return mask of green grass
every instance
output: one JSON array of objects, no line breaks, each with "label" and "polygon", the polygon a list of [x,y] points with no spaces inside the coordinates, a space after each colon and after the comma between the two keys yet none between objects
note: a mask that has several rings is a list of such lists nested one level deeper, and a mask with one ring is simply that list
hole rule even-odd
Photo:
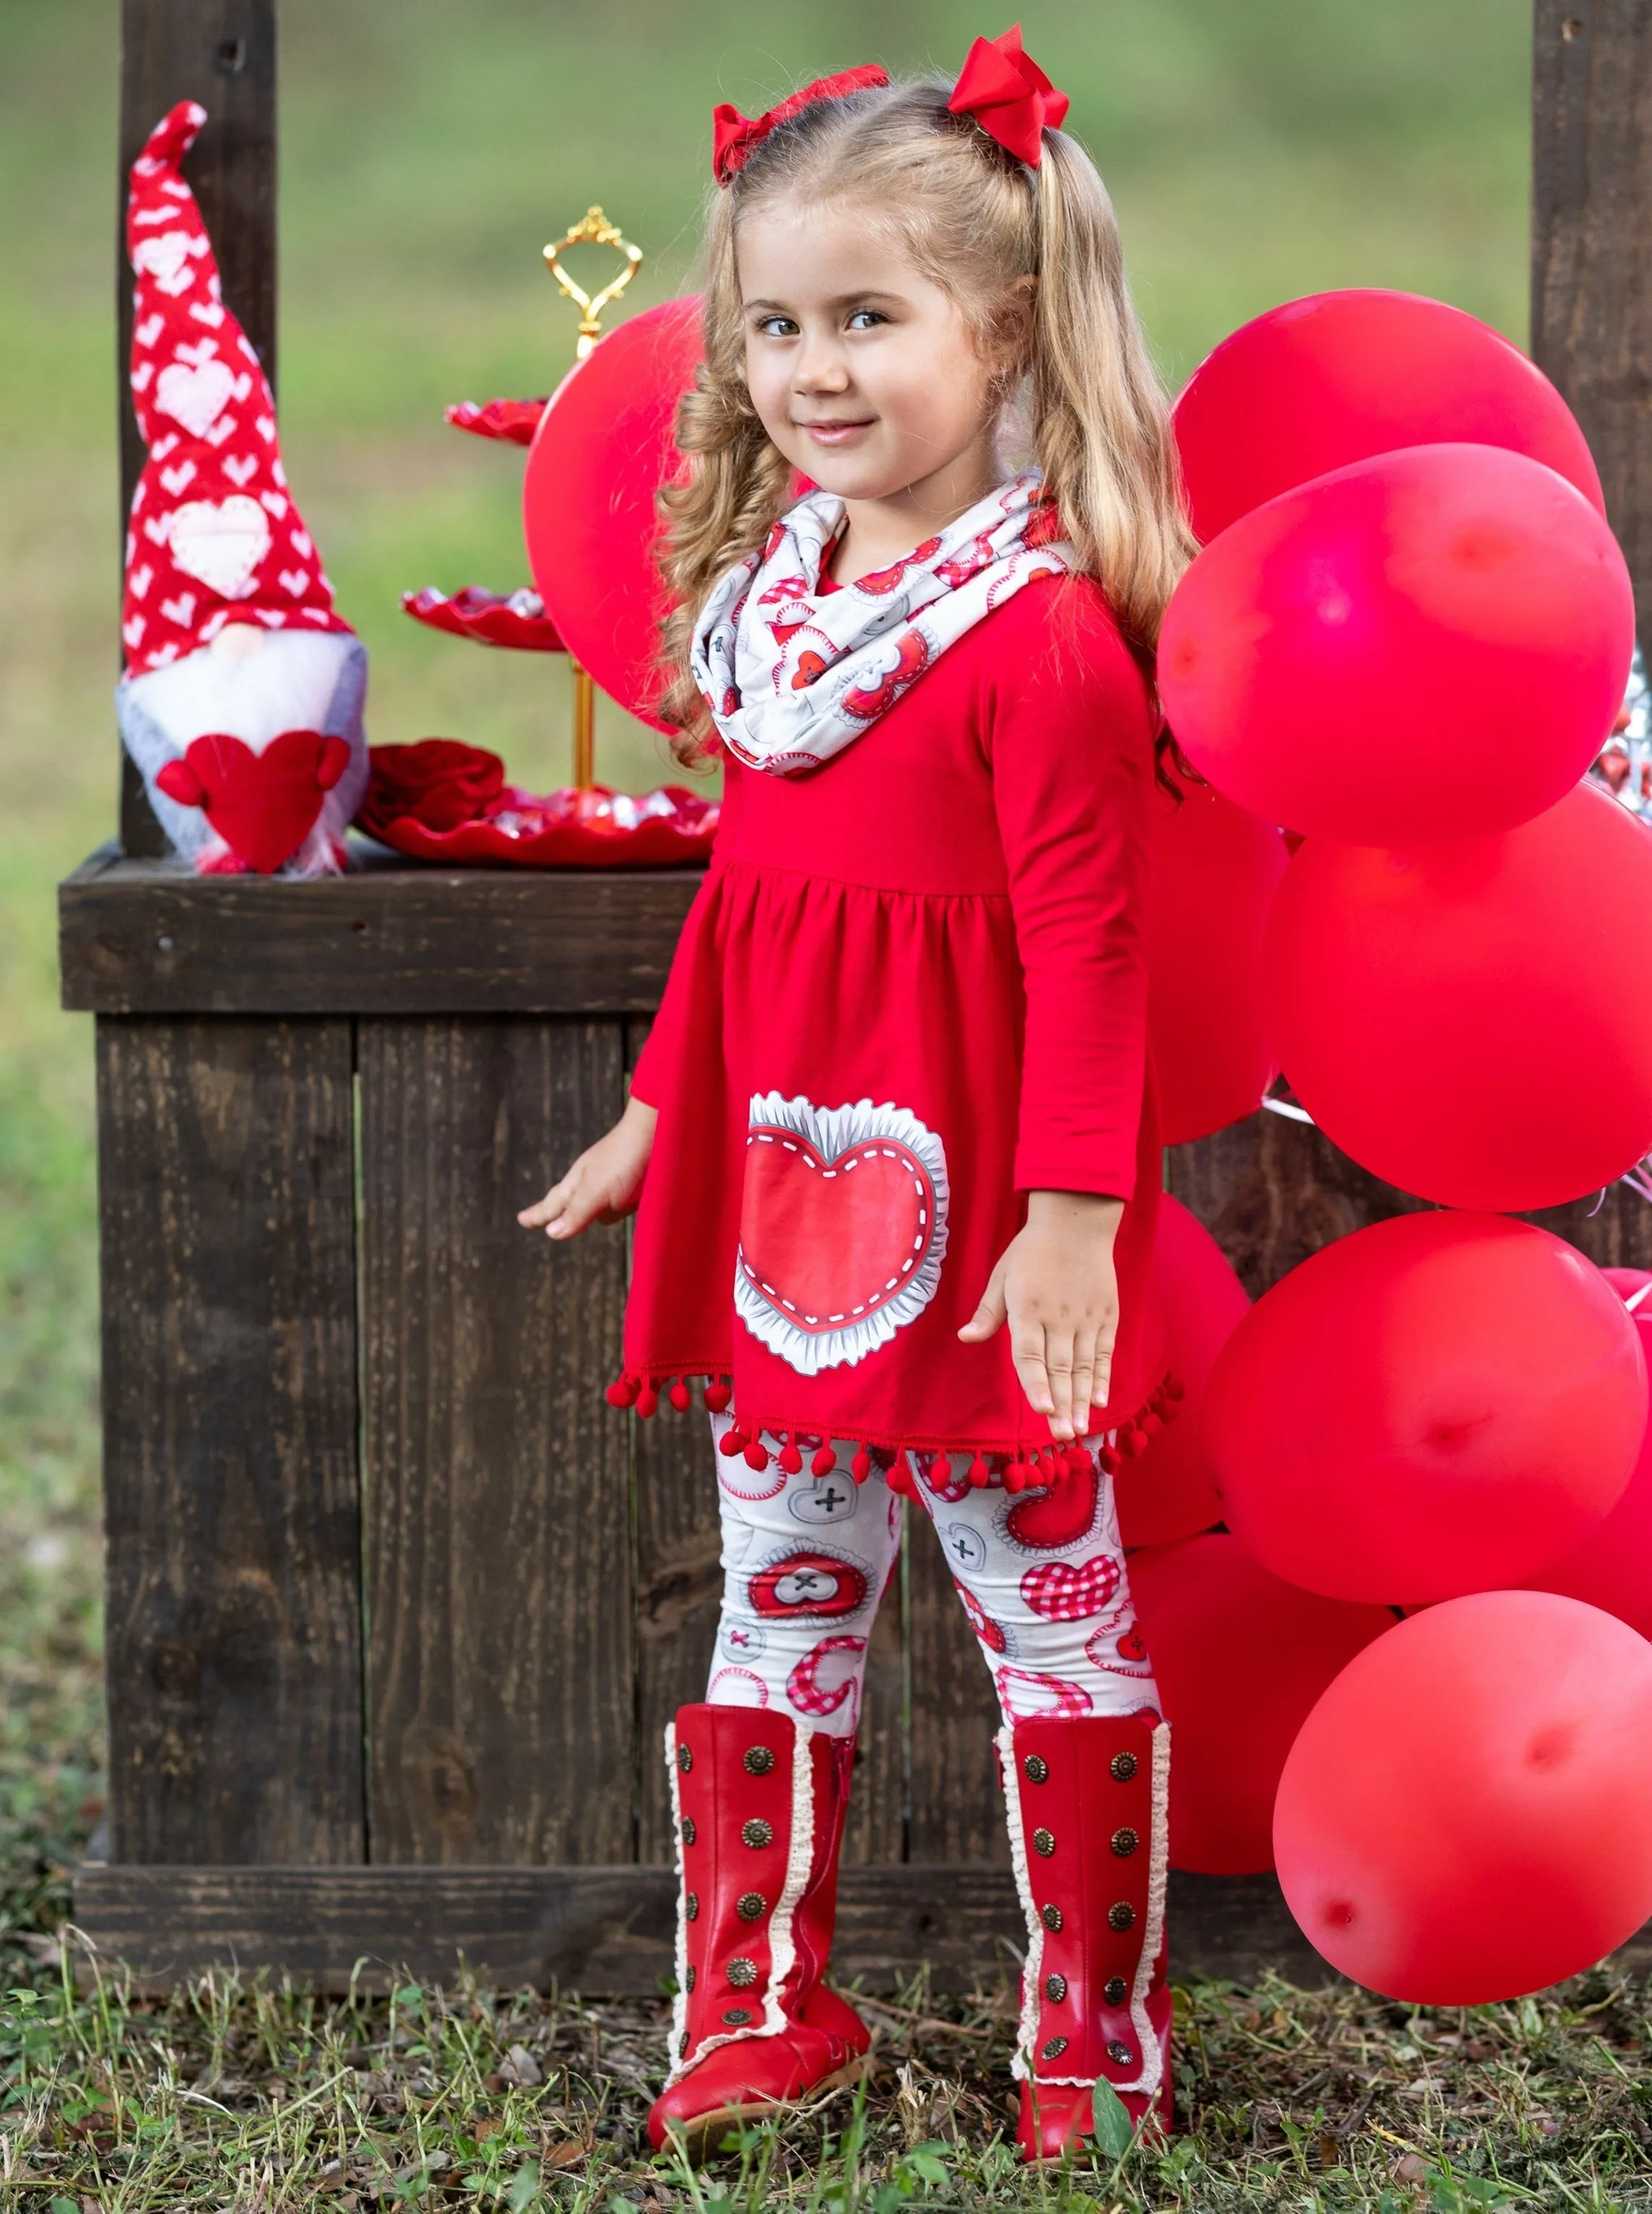
[{"label": "green grass", "polygon": [[[694,2185],[639,2160],[639,2119],[661,2052],[660,2011],[463,1991],[347,2007],[217,1981],[161,2007],[122,1997],[117,1980],[71,2001],[48,1959],[102,1794],[90,1028],[56,1012],[53,884],[112,829],[117,763],[108,695],[117,662],[112,256],[117,11],[102,0],[3,0],[0,13],[0,1979],[24,1993],[0,2015],[0,2211],[441,2203],[639,2204],[889,2207],[906,2195],[950,2205],[1339,2206],[1651,2205],[1643,2125],[1647,1997],[1589,1982],[1550,2000],[1458,2018],[1411,2015],[1354,1995],[1189,1993],[1182,2089],[1196,2128],[1172,2152],[1036,2187],[1016,2178],[1002,2147],[1006,2015],[1000,1998],[878,2015],[884,2065],[860,2121],[840,2101]],[[714,100],[761,107],[798,76],[861,59],[956,66],[971,34],[1000,28],[968,0],[756,13],[747,1],[283,0],[282,431],[293,481],[374,663],[370,725],[381,741],[446,731],[499,748],[522,783],[560,782],[567,755],[566,680],[529,657],[479,653],[415,628],[397,612],[405,587],[522,582],[516,454],[455,437],[440,420],[448,400],[547,390],[570,359],[572,320],[539,266],[539,246],[597,199],[650,253],[635,305],[688,283]],[[1437,293],[1522,336],[1526,290],[1527,11],[1519,0],[1029,0],[1024,23],[1113,187],[1151,339],[1172,382],[1233,325],[1277,299],[1331,284],[1386,283]],[[598,758],[612,781],[657,781],[656,742],[610,711]],[[540,2085],[511,2089],[494,2064],[517,2041],[538,2058]]]},{"label": "green grass", "polygon": [[940,2003],[918,1985],[866,2009],[879,2064],[869,2092],[836,2095],[786,2122],[741,2131],[697,2174],[647,2150],[643,2119],[664,2057],[664,2002],[583,2005],[576,1997],[404,1985],[390,1997],[333,2003],[217,1973],[161,2003],[134,1999],[113,1975],[96,1974],[83,1997],[52,1960],[40,1959],[0,2003],[0,2204],[28,2214],[170,2214],[174,2208],[551,2208],[621,2214],[638,2207],[889,2213],[901,2206],[1112,2211],[1306,2209],[1467,2214],[1480,2208],[1630,2210],[1652,2205],[1645,2052],[1652,2034],[1652,1995],[1595,1975],[1539,2001],[1464,2010],[1410,2010],[1343,1989],[1307,1995],[1271,1979],[1251,1993],[1211,1984],[1178,1992],[1180,2099],[1189,2127],[1167,2144],[1154,2132],[1117,2161],[1088,2156],[1048,2173],[1019,2168],[1006,2104],[1013,2007],[1006,1991]]}]

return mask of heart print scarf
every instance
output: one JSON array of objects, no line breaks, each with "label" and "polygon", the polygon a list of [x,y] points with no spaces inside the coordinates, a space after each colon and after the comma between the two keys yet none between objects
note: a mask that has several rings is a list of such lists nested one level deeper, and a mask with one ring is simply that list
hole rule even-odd
[{"label": "heart print scarf", "polygon": [[809,493],[774,524],[765,547],[731,570],[714,587],[696,627],[690,669],[724,741],[743,764],[782,776],[819,766],[852,743],[958,639],[1029,582],[1066,573],[1076,565],[1034,469],[1003,484],[899,562],[836,590],[820,590],[823,560],[845,513],[842,499],[822,490]]}]

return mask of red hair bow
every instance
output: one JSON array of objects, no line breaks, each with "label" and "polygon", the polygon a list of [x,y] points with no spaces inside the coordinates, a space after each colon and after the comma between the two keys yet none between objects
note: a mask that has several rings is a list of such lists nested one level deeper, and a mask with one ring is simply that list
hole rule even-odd
[{"label": "red hair bow", "polygon": [[953,113],[967,114],[1013,155],[1035,168],[1042,159],[1042,130],[1059,127],[1068,112],[1070,100],[1024,52],[1019,23],[994,40],[977,37],[967,56],[947,106]]},{"label": "red hair bow", "polygon": [[758,118],[748,119],[730,103],[719,104],[713,111],[714,139],[713,168],[719,187],[726,187],[757,147],[774,130],[792,119],[806,107],[820,101],[840,98],[866,88],[888,85],[888,72],[874,64],[817,79]]}]

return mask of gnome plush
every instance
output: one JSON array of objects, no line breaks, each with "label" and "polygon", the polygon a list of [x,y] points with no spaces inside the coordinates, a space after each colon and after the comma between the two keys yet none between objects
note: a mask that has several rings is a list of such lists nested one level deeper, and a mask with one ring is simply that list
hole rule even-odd
[{"label": "gnome plush", "polygon": [[286,484],[269,383],[239,323],[223,303],[211,246],[180,165],[207,118],[201,106],[180,102],[156,129],[132,170],[127,240],[137,285],[130,387],[148,456],[133,500],[126,548],[122,630],[126,669],[115,694],[121,734],[172,844],[202,873],[334,873],[345,865],[343,834],[366,790],[365,648],[334,610],[332,588]]}]

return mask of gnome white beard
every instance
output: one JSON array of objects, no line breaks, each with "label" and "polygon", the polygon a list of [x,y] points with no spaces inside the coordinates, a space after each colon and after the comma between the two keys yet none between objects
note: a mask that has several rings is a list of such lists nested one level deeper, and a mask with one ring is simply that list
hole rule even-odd
[{"label": "gnome white beard", "polygon": [[209,644],[166,666],[120,681],[115,697],[123,739],[144,775],[152,805],[174,847],[199,869],[211,865],[229,850],[199,808],[183,806],[156,788],[155,778],[165,762],[181,758],[192,740],[213,732],[235,737],[258,755],[285,731],[310,731],[344,739],[351,749],[350,766],[324,799],[317,820],[285,871],[307,876],[338,872],[344,831],[361,802],[368,776],[367,744],[363,724],[367,653],[350,632],[310,633],[230,622]]}]

